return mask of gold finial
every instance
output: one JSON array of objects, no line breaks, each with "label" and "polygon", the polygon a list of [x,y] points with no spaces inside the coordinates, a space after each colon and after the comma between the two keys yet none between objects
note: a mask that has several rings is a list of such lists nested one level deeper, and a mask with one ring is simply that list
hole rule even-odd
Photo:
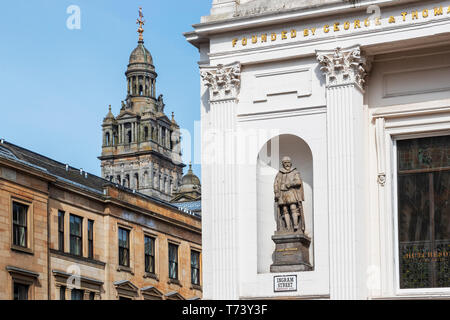
[{"label": "gold finial", "polygon": [[144,25],[146,21],[144,20],[143,19],[142,7],[140,7],[139,10],[139,18],[137,20],[137,24],[139,24],[139,27],[137,32],[139,33],[139,41],[143,41],[143,31],[144,33],[143,25]]}]

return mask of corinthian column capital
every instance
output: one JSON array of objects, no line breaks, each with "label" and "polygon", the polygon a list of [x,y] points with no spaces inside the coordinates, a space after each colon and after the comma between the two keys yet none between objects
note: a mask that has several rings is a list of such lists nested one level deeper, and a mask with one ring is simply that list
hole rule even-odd
[{"label": "corinthian column capital", "polygon": [[202,67],[200,71],[203,82],[210,90],[210,101],[212,102],[216,101],[237,99],[239,93],[241,81],[241,65],[238,61],[232,64],[224,65],[220,64],[215,66]]},{"label": "corinthian column capital", "polygon": [[326,83],[328,87],[349,84],[356,84],[362,91],[364,88],[365,80],[369,66],[368,60],[361,53],[359,45],[347,48],[342,48],[338,47],[333,50],[316,50],[317,59],[321,65],[320,69],[326,76]]}]

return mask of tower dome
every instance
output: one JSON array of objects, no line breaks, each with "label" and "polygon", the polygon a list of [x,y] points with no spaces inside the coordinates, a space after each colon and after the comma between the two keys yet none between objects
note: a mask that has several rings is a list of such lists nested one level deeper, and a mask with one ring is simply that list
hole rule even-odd
[{"label": "tower dome", "polygon": [[129,63],[130,65],[135,64],[148,64],[153,66],[153,59],[148,49],[145,48],[144,43],[143,41],[139,41],[137,46],[132,52],[130,56]]},{"label": "tower dome", "polygon": [[148,49],[144,45],[143,37],[145,20],[143,20],[142,8],[139,9],[139,18],[137,22],[139,25],[138,31],[139,35],[139,39],[137,47],[132,52],[130,55],[128,67],[125,74],[127,78],[128,96],[135,97],[143,97],[155,99],[155,88],[157,75],[153,63],[153,59]]},{"label": "tower dome", "polygon": [[196,201],[201,199],[201,185],[200,180],[193,172],[192,168],[192,164],[190,164],[187,174],[183,176],[181,180],[181,184],[174,194],[174,199],[173,197],[172,202],[177,202]]},{"label": "tower dome", "polygon": [[200,186],[201,186],[199,178],[194,174],[192,168],[192,164],[189,164],[189,169],[187,174],[183,176],[181,190],[185,192],[191,192],[189,191],[199,190]]}]

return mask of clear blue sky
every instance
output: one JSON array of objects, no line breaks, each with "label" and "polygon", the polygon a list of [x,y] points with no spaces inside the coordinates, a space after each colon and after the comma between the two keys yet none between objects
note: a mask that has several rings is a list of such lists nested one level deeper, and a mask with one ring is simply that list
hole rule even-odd
[{"label": "clear blue sky", "polygon": [[[124,75],[131,51],[136,47],[138,38],[136,20],[138,16],[138,7],[142,6],[146,22],[144,35],[145,45],[151,52],[158,75],[157,82],[157,94],[163,94],[168,116],[173,110],[179,125],[194,134],[194,121],[200,121],[199,72],[197,62],[199,58],[197,49],[185,41],[181,33],[192,30],[191,25],[200,22],[200,17],[209,13],[212,0],[165,1],[161,0],[129,0],[123,1],[101,0],[7,0],[0,4],[0,33],[1,37],[0,64],[0,137],[8,141],[77,168],[82,168],[93,174],[100,175],[100,162],[97,158],[101,152],[101,125],[111,103],[114,115],[119,113],[121,100],[126,97],[126,80]],[[70,5],[77,5],[81,10],[81,30],[69,30],[65,23],[70,15],[65,12]],[[200,165],[194,163],[194,172],[200,176]]]}]

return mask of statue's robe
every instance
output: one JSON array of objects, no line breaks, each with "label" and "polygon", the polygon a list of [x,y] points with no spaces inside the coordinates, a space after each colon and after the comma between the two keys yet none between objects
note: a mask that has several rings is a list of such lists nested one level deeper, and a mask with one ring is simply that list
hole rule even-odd
[{"label": "statue's robe", "polygon": [[299,172],[293,167],[289,172],[282,167],[275,178],[274,187],[274,192],[278,199],[278,205],[283,206],[288,206],[292,204],[296,204],[297,205],[303,201],[304,201],[304,190],[302,181]]}]

